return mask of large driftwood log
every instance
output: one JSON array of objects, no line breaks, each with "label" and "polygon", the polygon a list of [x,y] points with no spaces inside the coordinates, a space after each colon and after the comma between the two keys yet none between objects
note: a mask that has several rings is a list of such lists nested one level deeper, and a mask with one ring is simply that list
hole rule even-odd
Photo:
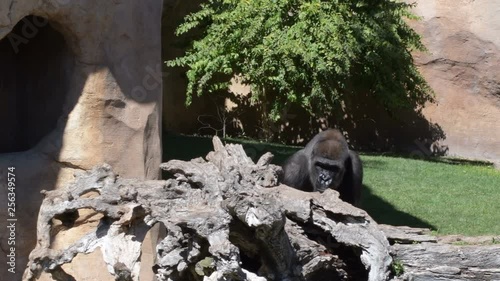
[{"label": "large driftwood log", "polygon": [[437,243],[423,243],[418,245],[402,244],[397,244],[393,246],[393,250],[398,259],[404,266],[404,274],[397,280],[430,281],[438,280],[445,281],[492,280],[500,280],[500,245],[453,245]]},{"label": "large driftwood log", "polygon": [[[365,212],[339,200],[337,192],[330,190],[323,193],[307,193],[278,184],[281,168],[270,164],[272,154],[264,154],[255,165],[239,145],[223,145],[218,138],[214,138],[214,152],[209,153],[206,160],[199,158],[188,162],[173,160],[160,166],[172,174],[174,178],[164,181],[142,181],[117,177],[107,164],[76,176],[75,182],[66,189],[47,192],[39,214],[37,233],[38,239],[37,247],[32,251],[23,280],[35,280],[43,272],[49,272],[54,280],[78,280],[78,276],[70,276],[64,269],[64,265],[71,262],[78,254],[87,254],[100,247],[109,272],[118,280],[138,280],[140,266],[141,244],[149,227],[160,222],[166,229],[166,237],[157,244],[157,260],[154,268],[157,280],[188,281],[235,280],[388,280],[500,280],[500,245],[495,245],[500,237],[491,237],[482,239],[461,237],[436,238],[427,234],[425,229],[377,225]],[[97,228],[66,248],[54,250],[51,238],[58,232],[72,227],[78,219],[78,210],[91,209],[103,215]],[[475,240],[490,245],[451,245],[446,242],[460,241],[469,244]],[[391,255],[396,259],[391,269],[400,276],[390,276]]]},{"label": "large driftwood log", "polygon": [[500,280],[500,245],[496,244],[500,241],[500,236],[465,237],[454,235],[437,238],[427,234],[430,230],[405,227],[397,227],[385,225],[378,225],[385,233],[392,245],[391,250],[396,262],[400,267],[401,275],[395,277],[393,281],[455,281],[482,280],[487,281]]},{"label": "large driftwood log", "polygon": [[[363,211],[341,201],[336,191],[329,190],[321,194],[303,192],[277,183],[282,168],[269,164],[273,156],[266,154],[255,164],[246,155],[240,145],[223,145],[218,138],[214,138],[214,151],[208,154],[205,160],[200,158],[187,162],[175,160],[162,164],[161,168],[171,173],[174,178],[164,181],[144,181],[120,178],[106,165],[78,175],[74,183],[66,189],[46,192],[38,220],[38,242],[30,257],[30,261],[24,275],[24,280],[34,280],[44,271],[50,273],[55,280],[76,280],[63,270],[63,265],[71,262],[75,255],[89,253],[100,247],[109,272],[118,280],[138,280],[142,242],[145,234],[143,228],[161,222],[166,229],[166,237],[157,244],[157,260],[154,269],[158,280],[232,280],[388,280],[390,273],[391,258],[387,239],[374,221]],[[90,208],[103,215],[98,228],[66,248],[58,250],[51,248],[51,240],[56,222],[70,228],[78,215],[78,210]]]}]

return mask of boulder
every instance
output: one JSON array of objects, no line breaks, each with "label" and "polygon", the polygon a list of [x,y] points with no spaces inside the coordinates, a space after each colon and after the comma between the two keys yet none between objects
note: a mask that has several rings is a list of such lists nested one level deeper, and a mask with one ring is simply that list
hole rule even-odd
[{"label": "boulder", "polygon": [[[112,164],[116,172],[123,176],[141,179],[158,179],[161,156],[161,103],[162,83],[161,38],[160,34],[162,1],[150,0],[141,1],[51,0],[0,0],[0,106],[0,124],[3,131],[0,141],[0,206],[7,206],[7,167],[15,167],[16,221],[16,272],[9,280],[19,280],[28,260],[28,254],[36,245],[36,219],[42,199],[41,190],[54,190],[66,185],[72,180],[74,172],[89,169],[100,163],[106,162]],[[88,230],[83,226],[62,236],[52,238],[63,244],[78,238]],[[74,269],[85,273],[88,280],[108,280],[98,272],[83,270],[76,265]],[[1,251],[8,249],[6,231],[0,231]],[[81,224],[96,222],[92,211],[87,217],[83,216]],[[100,267],[99,261],[83,259],[87,266]],[[0,263],[5,264],[6,253],[1,252]],[[6,221],[6,212],[1,211],[0,221]]]},{"label": "boulder", "polygon": [[429,104],[424,110],[425,118],[440,125],[446,137],[438,145],[446,147],[448,155],[466,158],[492,161],[498,165],[500,161],[500,124],[496,121],[500,119],[500,39],[498,35],[500,31],[499,4],[494,1],[416,0],[407,3],[417,3],[413,10],[422,20],[409,22],[422,37],[428,52],[415,54],[415,61],[428,82],[436,92],[437,104]]}]

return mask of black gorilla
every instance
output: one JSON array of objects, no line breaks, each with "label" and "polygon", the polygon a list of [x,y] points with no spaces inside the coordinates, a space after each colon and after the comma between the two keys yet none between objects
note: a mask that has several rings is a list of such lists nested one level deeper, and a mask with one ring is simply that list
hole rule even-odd
[{"label": "black gorilla", "polygon": [[342,133],[335,129],[328,129],[318,134],[302,149],[298,151],[287,159],[283,165],[284,175],[283,183],[289,186],[306,191],[317,191],[322,192],[329,188],[337,190],[340,194],[341,199],[354,205],[358,205],[360,200],[363,172],[361,160],[355,151],[349,150],[347,142]]}]

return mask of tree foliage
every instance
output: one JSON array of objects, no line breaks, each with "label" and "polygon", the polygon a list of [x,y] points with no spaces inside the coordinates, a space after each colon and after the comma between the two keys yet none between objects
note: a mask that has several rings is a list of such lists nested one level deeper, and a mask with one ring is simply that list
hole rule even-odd
[{"label": "tree foliage", "polygon": [[409,10],[410,4],[386,0],[207,0],[198,11],[187,16],[176,32],[179,36],[194,30],[201,32],[201,36],[194,39],[184,55],[168,62],[169,66],[188,67],[187,105],[193,96],[228,88],[231,78],[236,76],[252,87],[252,97],[268,105],[270,116],[277,120],[282,108],[292,103],[297,103],[312,113],[336,110],[341,107],[341,101],[360,92],[369,93],[389,111],[404,107],[418,108],[433,97],[432,91],[413,63],[412,51],[425,49],[418,34],[405,22],[405,18],[417,19]]}]

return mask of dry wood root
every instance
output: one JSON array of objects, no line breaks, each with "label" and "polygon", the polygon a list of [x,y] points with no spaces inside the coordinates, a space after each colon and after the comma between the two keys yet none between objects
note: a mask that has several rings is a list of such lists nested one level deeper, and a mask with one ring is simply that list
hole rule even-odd
[{"label": "dry wood root", "polygon": [[[281,168],[270,163],[273,155],[265,154],[256,164],[247,156],[240,145],[224,145],[216,136],[213,141],[214,149],[205,159],[199,158],[187,162],[175,160],[162,164],[161,168],[169,172],[173,178],[163,181],[145,181],[121,178],[113,173],[110,166],[104,165],[76,176],[76,181],[65,189],[45,192],[45,197],[39,215],[37,231],[39,241],[30,256],[30,261],[24,275],[24,280],[34,280],[44,271],[50,273],[55,280],[76,280],[63,270],[63,265],[71,262],[76,255],[89,253],[100,247],[109,272],[118,280],[138,280],[142,243],[147,229],[159,222],[166,228],[166,237],[158,242],[156,264],[153,269],[158,280],[232,280],[387,280],[390,276],[391,258],[387,239],[376,223],[363,211],[340,200],[336,191],[330,190],[323,193],[307,193],[279,184]],[[70,228],[78,216],[78,210],[90,208],[103,215],[97,228],[64,249],[56,250],[51,248],[51,237],[54,233],[53,223],[57,220]],[[84,196],[95,192],[96,196]]]}]

